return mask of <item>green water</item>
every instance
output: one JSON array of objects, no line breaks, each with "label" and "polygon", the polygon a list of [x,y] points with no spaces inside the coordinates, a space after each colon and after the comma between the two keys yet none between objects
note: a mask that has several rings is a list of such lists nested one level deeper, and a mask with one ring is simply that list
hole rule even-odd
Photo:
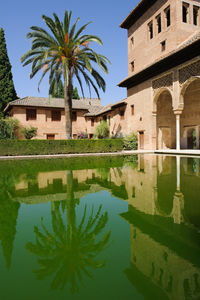
[{"label": "green water", "polygon": [[43,160],[0,161],[0,287],[0,300],[62,299],[117,299],[121,300],[138,299],[200,299],[200,160],[196,158],[187,158],[146,155],[119,157]]}]

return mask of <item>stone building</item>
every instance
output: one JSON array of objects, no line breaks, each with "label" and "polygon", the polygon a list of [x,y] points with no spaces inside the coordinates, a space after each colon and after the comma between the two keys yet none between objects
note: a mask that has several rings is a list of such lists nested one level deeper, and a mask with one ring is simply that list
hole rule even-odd
[{"label": "stone building", "polygon": [[120,27],[128,30],[128,77],[118,84],[119,86],[127,88],[127,110],[126,114],[129,121],[129,126],[128,130],[138,132],[139,140],[139,148],[144,149],[187,148],[192,149],[196,146],[199,150],[200,102],[200,8],[200,1],[164,0],[141,0],[139,3],[122,23]]},{"label": "stone building", "polygon": [[[4,112],[9,112],[9,115],[19,120],[21,125],[25,127],[33,126],[37,128],[37,134],[36,139],[66,139],[65,127],[64,99],[55,98],[33,97],[24,97],[26,98],[19,99],[9,102]],[[79,100],[72,99],[72,135],[75,140],[80,133],[87,134],[88,138],[92,138],[95,132],[95,128],[102,120],[106,120],[108,122],[110,130],[110,135],[118,136],[126,132],[126,126],[127,122],[125,118],[125,109],[127,104],[126,99],[113,104],[112,103],[105,106],[101,106],[101,99],[83,98]]]}]

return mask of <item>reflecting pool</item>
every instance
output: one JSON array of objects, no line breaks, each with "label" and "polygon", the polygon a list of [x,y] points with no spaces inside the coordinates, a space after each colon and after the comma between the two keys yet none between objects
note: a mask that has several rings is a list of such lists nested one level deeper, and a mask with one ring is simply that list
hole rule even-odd
[{"label": "reflecting pool", "polygon": [[124,157],[97,157],[45,160],[0,161],[0,280],[1,284],[0,299],[7,300],[47,299],[51,300],[70,299],[117,299],[121,300],[138,299],[172,299],[177,300],[200,299],[200,160],[196,158],[148,155]]}]

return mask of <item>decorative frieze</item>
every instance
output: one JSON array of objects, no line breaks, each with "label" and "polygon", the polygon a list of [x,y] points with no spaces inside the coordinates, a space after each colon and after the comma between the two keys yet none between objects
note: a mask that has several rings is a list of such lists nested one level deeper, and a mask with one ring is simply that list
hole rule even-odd
[{"label": "decorative frieze", "polygon": [[179,70],[179,79],[180,85],[183,85],[187,80],[193,76],[200,76],[200,60],[198,61],[197,61],[191,64],[186,66]]},{"label": "decorative frieze", "polygon": [[159,89],[164,88],[170,88],[168,89],[173,90],[173,75],[172,73],[157,79],[152,82],[152,87],[154,91],[154,95]]}]

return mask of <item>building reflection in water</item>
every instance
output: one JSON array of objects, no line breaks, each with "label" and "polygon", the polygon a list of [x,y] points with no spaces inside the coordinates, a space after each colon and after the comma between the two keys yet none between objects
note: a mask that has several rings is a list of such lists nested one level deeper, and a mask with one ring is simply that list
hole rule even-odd
[{"label": "building reflection in water", "polygon": [[[193,158],[185,158],[165,156],[139,155],[137,163],[135,158],[126,158],[122,167],[81,170],[72,170],[73,180],[73,191],[75,199],[79,199],[90,193],[95,193],[102,190],[107,190],[114,196],[128,202],[129,206],[128,211],[120,215],[130,224],[131,232],[131,259],[130,266],[125,271],[126,276],[138,291],[148,299],[200,299],[200,220],[199,216],[200,208],[200,160]],[[34,203],[65,200],[67,187],[66,170],[57,170],[59,171],[38,173],[35,179],[28,180],[25,174],[15,186],[13,193],[13,201],[35,204]]]},{"label": "building reflection in water", "polygon": [[[199,232],[200,228],[198,219],[199,221],[200,203],[200,186],[199,159],[161,156],[151,159],[147,156],[139,158],[138,170],[140,173],[140,163],[142,166],[143,182],[141,178],[140,179],[144,188],[140,191],[140,195],[131,200],[128,212],[121,215],[130,225],[131,229],[131,262],[130,267],[125,270],[125,274],[136,289],[148,299],[200,299],[200,236]],[[139,187],[139,183],[135,186]]]}]

